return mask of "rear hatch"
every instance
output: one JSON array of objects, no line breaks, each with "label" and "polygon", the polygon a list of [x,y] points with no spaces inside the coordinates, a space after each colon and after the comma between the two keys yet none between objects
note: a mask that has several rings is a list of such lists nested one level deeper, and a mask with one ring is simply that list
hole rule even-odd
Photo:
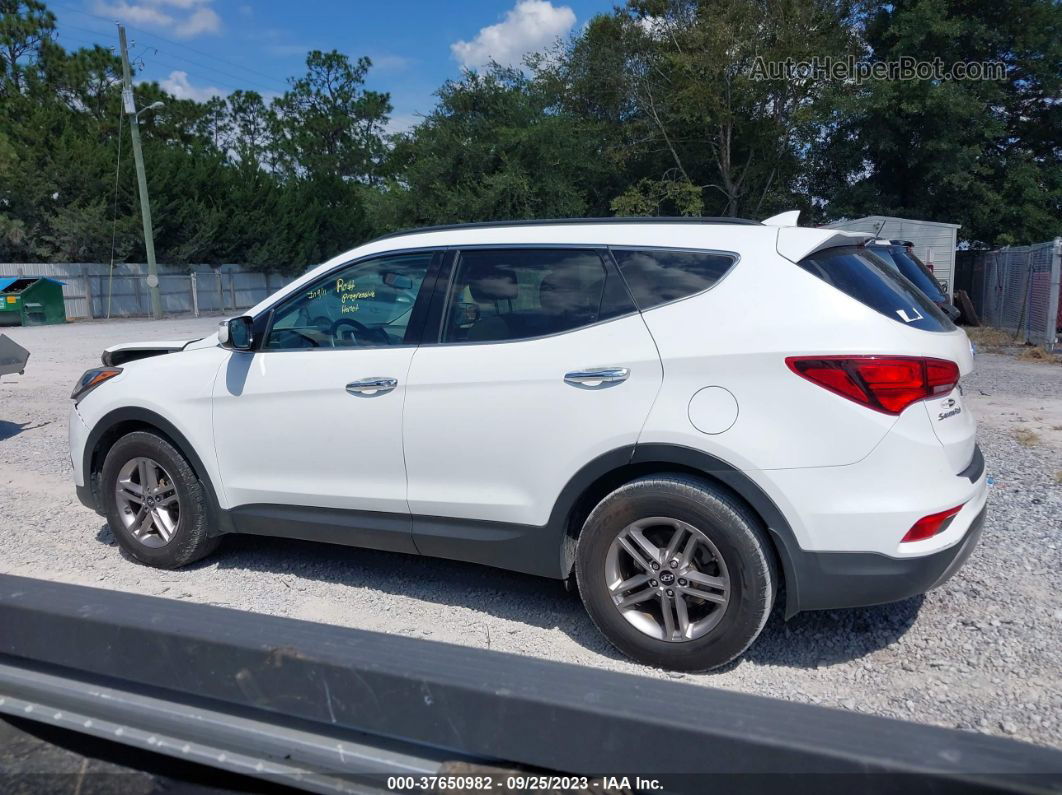
[{"label": "rear hatch", "polygon": [[[860,245],[833,246],[816,251],[797,262],[800,267],[870,308],[907,328],[924,332],[915,351],[895,351],[908,355],[912,353],[954,362],[963,376],[972,370],[972,353],[968,337],[911,281]],[[907,410],[927,410],[934,433],[942,446],[952,471],[957,473],[969,466],[974,454],[976,426],[972,416],[963,404],[961,387],[957,386],[948,393],[920,401],[921,409],[911,405]],[[867,351],[888,355],[894,351]]]}]

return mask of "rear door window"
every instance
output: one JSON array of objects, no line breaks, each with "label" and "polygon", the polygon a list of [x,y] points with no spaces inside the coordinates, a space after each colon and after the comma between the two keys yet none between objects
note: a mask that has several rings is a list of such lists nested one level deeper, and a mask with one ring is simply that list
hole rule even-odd
[{"label": "rear door window", "polygon": [[598,251],[583,249],[514,249],[474,249],[461,251],[456,265],[443,324],[442,342],[447,343],[482,343],[519,340],[562,333],[637,311],[618,274],[611,268],[607,269]]},{"label": "rear door window", "polygon": [[737,260],[737,255],[723,253],[699,252],[659,249],[648,250],[612,249],[612,253],[639,309],[644,311],[663,304],[691,296],[709,289],[727,273]]},{"label": "rear door window", "polygon": [[927,331],[951,331],[956,328],[937,306],[909,280],[862,247],[857,246],[829,247],[798,262],[800,267],[869,307],[898,322]]}]

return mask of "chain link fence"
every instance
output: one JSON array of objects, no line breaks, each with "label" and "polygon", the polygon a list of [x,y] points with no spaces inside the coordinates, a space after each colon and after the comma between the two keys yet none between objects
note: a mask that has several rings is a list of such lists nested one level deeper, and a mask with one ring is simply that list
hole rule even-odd
[{"label": "chain link fence", "polygon": [[960,252],[959,274],[956,279],[956,289],[965,289],[974,303],[982,324],[1009,331],[1018,341],[1044,346],[1047,350],[1054,350],[1062,327],[1062,307],[1060,303],[1060,272],[1062,268],[1062,237],[1051,241],[1019,247],[1008,247],[990,251]]},{"label": "chain link fence", "polygon": [[[107,263],[0,263],[0,276],[48,276],[62,281],[67,319],[146,317],[151,315],[151,301],[146,264],[123,263],[111,269]],[[201,266],[188,269],[159,265],[158,270],[161,305],[164,314],[215,314],[234,313],[253,306],[289,282],[291,278],[283,275],[246,270],[239,265]]]}]

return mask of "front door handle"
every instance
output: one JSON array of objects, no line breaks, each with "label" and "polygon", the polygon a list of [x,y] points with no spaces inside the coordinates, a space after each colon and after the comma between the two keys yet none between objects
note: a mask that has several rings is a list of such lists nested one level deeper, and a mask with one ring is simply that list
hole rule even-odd
[{"label": "front door handle", "polygon": [[345,388],[348,393],[356,395],[374,396],[388,393],[396,388],[398,383],[397,379],[384,377],[374,377],[359,380],[347,384]]},{"label": "front door handle", "polygon": [[573,371],[565,374],[564,381],[571,385],[584,388],[595,388],[620,383],[627,380],[630,374],[630,369],[621,367],[612,367]]}]

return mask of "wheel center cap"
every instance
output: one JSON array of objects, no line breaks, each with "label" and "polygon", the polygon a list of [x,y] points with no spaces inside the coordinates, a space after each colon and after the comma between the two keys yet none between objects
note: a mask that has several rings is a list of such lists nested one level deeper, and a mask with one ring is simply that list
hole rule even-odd
[{"label": "wheel center cap", "polygon": [[674,573],[670,571],[665,570],[660,573],[659,578],[660,582],[665,585],[672,585],[676,578]]},{"label": "wheel center cap", "polygon": [[150,507],[154,506],[155,502],[155,498],[150,496],[148,496],[146,501],[148,506]]}]

